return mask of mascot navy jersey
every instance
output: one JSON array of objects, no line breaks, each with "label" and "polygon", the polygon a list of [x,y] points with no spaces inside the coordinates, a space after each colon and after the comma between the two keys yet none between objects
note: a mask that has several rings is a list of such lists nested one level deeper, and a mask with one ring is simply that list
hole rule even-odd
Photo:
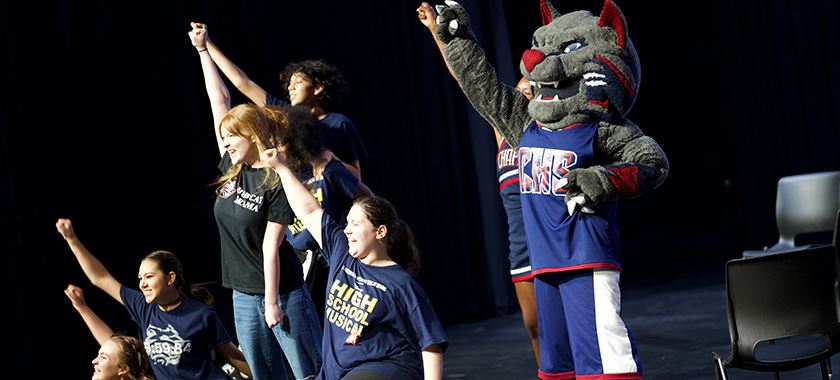
[{"label": "mascot navy jersey", "polygon": [[531,252],[551,253],[531,256],[531,264],[534,274],[580,269],[609,267],[620,270],[619,236],[616,215],[616,201],[606,202],[598,206],[595,214],[582,215],[578,210],[570,216],[567,211],[564,189],[559,186],[560,179],[572,169],[588,167],[596,163],[593,146],[599,123],[578,124],[561,130],[553,131],[538,127],[536,123],[531,123],[522,137],[519,150],[520,186],[528,246]]}]

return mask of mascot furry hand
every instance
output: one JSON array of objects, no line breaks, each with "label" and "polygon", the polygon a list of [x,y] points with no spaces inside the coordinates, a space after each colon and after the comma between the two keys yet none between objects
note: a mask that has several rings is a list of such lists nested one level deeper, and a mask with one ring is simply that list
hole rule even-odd
[{"label": "mascot furry hand", "polygon": [[[493,68],[489,65],[470,28],[469,18],[464,8],[454,1],[436,7],[438,12],[436,35],[444,44],[444,54],[461,87],[476,110],[513,145],[518,145],[523,134],[532,123],[542,130],[561,131],[589,123],[598,123],[593,145],[596,162],[590,165],[574,165],[570,157],[560,157],[566,163],[556,164],[558,157],[547,157],[555,160],[555,167],[548,168],[549,174],[522,172],[520,187],[526,191],[531,186],[543,193],[564,191],[569,213],[580,207],[583,212],[593,213],[601,204],[620,198],[635,197],[660,185],[668,174],[668,160],[658,144],[625,117],[634,103],[638,90],[640,71],[637,53],[627,34],[628,30],[622,12],[610,0],[606,0],[600,16],[596,17],[586,10],[560,15],[546,0],[541,0],[543,26],[534,32],[532,47],[523,54],[520,66],[521,73],[532,85],[534,97],[530,102],[513,88],[500,82]],[[520,160],[537,159],[534,152],[520,150]]]}]

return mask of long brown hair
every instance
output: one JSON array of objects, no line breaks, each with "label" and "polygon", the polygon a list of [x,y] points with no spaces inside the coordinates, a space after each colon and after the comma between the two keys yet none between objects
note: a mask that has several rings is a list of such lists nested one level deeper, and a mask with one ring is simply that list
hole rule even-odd
[{"label": "long brown hair", "polygon": [[205,288],[191,283],[187,281],[184,275],[183,266],[179,259],[173,253],[163,250],[157,250],[147,255],[143,260],[154,261],[165,275],[173,271],[176,274],[174,286],[180,293],[184,297],[190,298],[206,304],[212,306],[214,301],[212,294]]},{"label": "long brown hair", "polygon": [[[232,135],[253,139],[257,148],[260,153],[268,149],[279,146],[279,130],[287,125],[288,121],[284,113],[276,107],[261,107],[251,104],[241,104],[231,109],[221,120],[218,127],[220,136],[225,129]],[[240,162],[230,167],[227,172],[218,178],[214,183],[217,187],[217,192],[221,191],[225,184],[230,180],[237,177],[241,171],[243,163]],[[263,168],[265,175],[262,185],[269,189],[277,187],[280,182],[279,177],[269,166]]]},{"label": "long brown hair", "polygon": [[376,196],[358,197],[353,204],[360,206],[362,210],[374,227],[385,226],[387,231],[383,241],[388,251],[388,256],[409,273],[412,277],[416,277],[420,269],[419,252],[417,248],[412,230],[398,215],[392,204],[384,198]]},{"label": "long brown hair", "polygon": [[117,364],[118,368],[124,368],[128,371],[122,378],[129,380],[154,380],[155,378],[151,371],[149,359],[143,344],[138,338],[119,334],[115,334],[108,339],[114,342],[119,348],[117,359]]}]

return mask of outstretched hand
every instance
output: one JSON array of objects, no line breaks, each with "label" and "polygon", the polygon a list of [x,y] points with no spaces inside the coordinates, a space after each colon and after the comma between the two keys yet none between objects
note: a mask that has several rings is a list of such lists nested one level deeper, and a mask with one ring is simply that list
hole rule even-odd
[{"label": "outstretched hand", "polygon": [[209,40],[208,33],[207,25],[202,23],[195,22],[191,22],[190,25],[192,29],[188,34],[192,44],[196,49],[201,50],[206,49],[206,45]]},{"label": "outstretched hand", "polygon": [[65,295],[69,298],[74,308],[79,309],[87,306],[82,289],[75,285],[70,284],[64,291]]},{"label": "outstretched hand", "polygon": [[439,5],[434,8],[439,15],[435,18],[436,25],[435,32],[440,41],[447,43],[457,36],[461,36],[468,32],[469,28],[469,18],[464,8],[457,2],[450,0],[444,0],[445,5]]},{"label": "outstretched hand", "polygon": [[438,15],[434,8],[427,2],[423,2],[417,9],[418,17],[419,21],[428,29],[433,33],[434,33],[436,25],[436,19]]},{"label": "outstretched hand", "polygon": [[76,237],[73,229],[72,222],[68,219],[58,219],[56,223],[56,227],[58,231],[62,236],[66,240],[68,240]]}]

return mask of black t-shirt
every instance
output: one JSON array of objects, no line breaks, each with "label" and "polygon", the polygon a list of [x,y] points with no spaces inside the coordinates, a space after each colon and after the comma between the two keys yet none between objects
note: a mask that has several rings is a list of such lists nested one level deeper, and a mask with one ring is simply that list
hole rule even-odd
[{"label": "black t-shirt", "polygon": [[[264,169],[256,169],[243,165],[240,174],[227,182],[217,194],[214,210],[220,236],[223,286],[245,293],[254,294],[264,294],[264,277],[262,244],[268,221],[289,225],[293,219],[293,214],[281,185],[269,190],[263,182],[265,175]],[[298,288],[304,281],[300,261],[289,244],[283,239],[279,248],[280,266],[280,275],[279,294]],[[231,166],[230,156],[226,152],[217,167],[224,174]]]}]

